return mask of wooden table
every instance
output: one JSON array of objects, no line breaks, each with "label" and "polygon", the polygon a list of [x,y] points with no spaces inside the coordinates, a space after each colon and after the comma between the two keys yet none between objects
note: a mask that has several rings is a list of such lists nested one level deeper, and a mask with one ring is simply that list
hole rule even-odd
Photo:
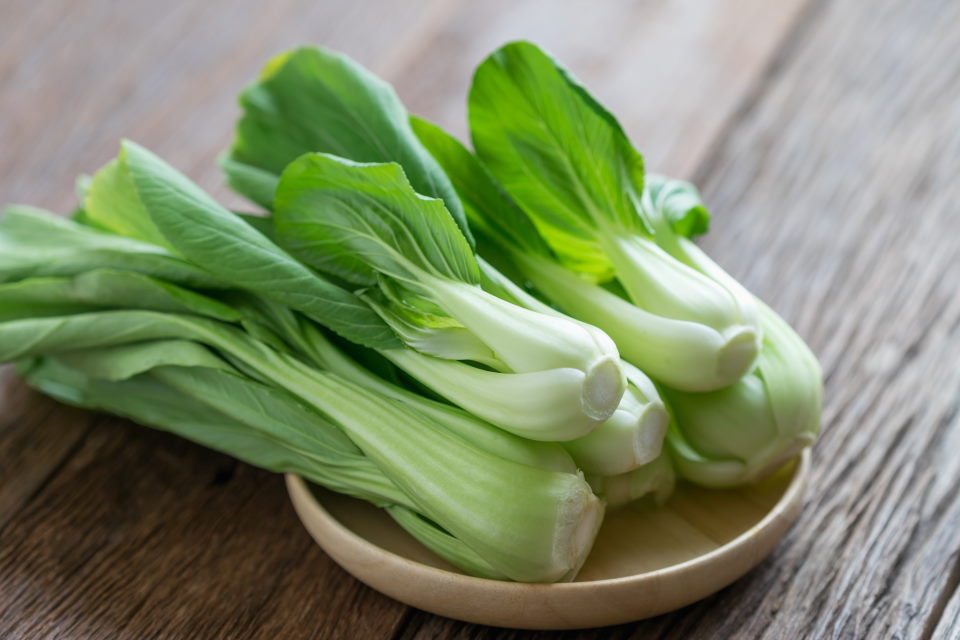
[{"label": "wooden table", "polygon": [[[684,610],[633,625],[568,635],[587,638],[960,638],[960,152],[960,1],[843,0],[515,1],[242,0],[238,2],[1,0],[0,16],[0,198],[68,211],[76,174],[93,171],[114,154],[119,137],[131,137],[156,151],[230,203],[213,160],[229,141],[235,95],[269,55],[299,43],[319,43],[346,51],[394,83],[410,108],[462,133],[469,71],[495,45],[520,36],[537,41],[560,56],[618,115],[653,169],[697,180],[714,212],[714,230],[703,243],[722,265],[791,321],[819,354],[827,377],[824,432],[815,450],[813,479],[803,516],[774,554],[738,583]],[[29,390],[7,369],[0,369],[0,638],[513,638],[528,634],[462,624],[410,609],[357,583],[321,552],[299,526],[279,478],[179,440],[114,418],[65,408]]]}]

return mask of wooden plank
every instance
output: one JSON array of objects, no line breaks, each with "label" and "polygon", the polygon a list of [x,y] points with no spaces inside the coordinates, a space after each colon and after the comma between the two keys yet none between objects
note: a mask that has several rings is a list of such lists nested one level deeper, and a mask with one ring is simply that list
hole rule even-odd
[{"label": "wooden plank", "polygon": [[[944,608],[943,614],[938,621],[930,636],[934,640],[960,640],[960,589],[955,588],[951,597]],[[954,580],[954,585],[960,580],[960,575],[955,571]]]},{"label": "wooden plank", "polygon": [[407,608],[362,586],[337,567],[312,541],[292,512],[281,477],[256,470],[175,437],[106,417],[93,428],[78,451],[6,529],[0,547],[0,636],[7,638],[206,638],[381,637],[389,635]]},{"label": "wooden plank", "polygon": [[757,0],[729,0],[705,3],[694,0],[642,2],[613,2],[532,0],[520,3],[509,0],[494,0],[466,4],[438,32],[422,41],[415,62],[395,76],[399,91],[410,110],[427,116],[466,140],[466,97],[474,68],[486,55],[505,42],[518,39],[532,40],[550,51],[583,80],[616,115],[643,152],[649,167],[678,176],[689,176],[765,68],[770,56],[807,2],[803,0],[787,0],[774,3]]},{"label": "wooden plank", "polygon": [[74,451],[95,420],[94,415],[64,406],[31,390],[15,376],[11,366],[0,367],[0,537],[6,523],[20,510],[41,487],[48,478]]},{"label": "wooden plank", "polygon": [[377,71],[407,59],[408,53],[461,0],[425,0],[414,8],[385,0],[279,0],[267,3],[250,0],[205,2],[132,0],[119,5],[103,0],[78,4],[69,0],[51,0],[40,3],[21,2],[4,11],[2,25],[4,46],[0,53],[0,131],[6,151],[0,158],[0,186],[5,200],[64,210],[73,205],[73,181],[79,173],[91,173],[116,154],[119,138],[128,136],[152,149],[222,198],[228,197],[214,159],[229,144],[236,115],[235,99],[242,87],[254,79],[261,65],[274,54],[301,44],[322,44],[345,52]]}]

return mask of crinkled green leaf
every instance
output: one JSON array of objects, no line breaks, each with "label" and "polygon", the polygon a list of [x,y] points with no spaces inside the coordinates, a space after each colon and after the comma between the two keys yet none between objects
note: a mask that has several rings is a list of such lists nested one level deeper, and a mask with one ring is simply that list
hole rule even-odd
[{"label": "crinkled green leaf", "polygon": [[121,156],[130,173],[138,195],[150,217],[167,240],[186,258],[238,287],[259,293],[303,312],[346,338],[366,346],[387,348],[400,344],[395,336],[371,309],[351,293],[324,279],[299,263],[249,224],[217,203],[189,180],[149,151],[131,142],[125,142]]},{"label": "crinkled green leaf", "polygon": [[468,242],[472,241],[460,204],[448,179],[411,130],[406,110],[391,86],[346,56],[323,49],[303,47],[279,55],[266,64],[258,80],[244,91],[240,98],[243,116],[237,125],[235,138],[224,168],[233,187],[269,209],[267,177],[242,167],[247,166],[278,176],[290,162],[307,152],[329,153],[360,162],[399,162],[417,193],[442,199]]},{"label": "crinkled green leaf", "polygon": [[276,199],[275,226],[280,243],[303,262],[356,284],[366,286],[375,284],[380,274],[415,285],[423,273],[470,283],[479,282],[479,270],[471,248],[441,200],[416,194],[398,163],[364,164],[324,154],[307,154],[290,164],[282,176]]}]

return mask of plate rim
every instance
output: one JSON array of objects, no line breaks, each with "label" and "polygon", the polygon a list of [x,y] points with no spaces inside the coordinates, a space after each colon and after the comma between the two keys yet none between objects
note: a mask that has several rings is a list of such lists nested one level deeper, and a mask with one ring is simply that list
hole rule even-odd
[{"label": "plate rim", "polygon": [[[489,579],[451,571],[422,563],[379,546],[352,530],[327,511],[310,489],[308,482],[298,475],[289,473],[285,474],[286,487],[298,516],[313,537],[313,533],[300,509],[308,509],[313,516],[318,516],[341,537],[353,544],[376,555],[385,556],[395,563],[410,565],[420,571],[438,578],[451,579],[480,587],[490,588],[495,585],[498,590],[528,591],[534,589],[567,590],[572,591],[614,587],[684,572],[700,564],[708,564],[751,544],[764,531],[777,521],[788,515],[784,533],[796,518],[802,508],[803,496],[811,464],[810,448],[806,448],[800,455],[790,480],[782,495],[768,512],[755,524],[731,540],[706,553],[676,564],[650,571],[619,577],[596,580],[553,583],[526,583]],[[331,555],[325,546],[320,544],[324,551]]]}]

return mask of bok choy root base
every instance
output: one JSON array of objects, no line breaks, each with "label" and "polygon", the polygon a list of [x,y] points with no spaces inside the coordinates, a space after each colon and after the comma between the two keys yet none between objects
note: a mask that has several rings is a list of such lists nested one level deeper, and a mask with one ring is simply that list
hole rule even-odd
[{"label": "bok choy root base", "polygon": [[616,120],[570,73],[533,44],[518,41],[500,48],[478,66],[468,98],[471,149],[430,122],[411,117],[391,87],[348,58],[323,49],[301,48],[276,56],[242,94],[234,141],[221,160],[228,183],[259,211],[230,212],[159,157],[126,140],[115,158],[80,184],[80,202],[69,218],[26,206],[9,206],[0,221],[0,362],[13,362],[28,384],[66,403],[116,413],[208,446],[265,469],[298,474],[312,482],[376,504],[423,544],[469,574],[494,579],[539,582],[572,580],[589,553],[606,510],[667,500],[677,481],[721,488],[755,482],[813,443],[819,428],[822,381],[818,363],[799,335],[692,243],[709,225],[710,215],[693,185],[645,172],[644,161]]}]

